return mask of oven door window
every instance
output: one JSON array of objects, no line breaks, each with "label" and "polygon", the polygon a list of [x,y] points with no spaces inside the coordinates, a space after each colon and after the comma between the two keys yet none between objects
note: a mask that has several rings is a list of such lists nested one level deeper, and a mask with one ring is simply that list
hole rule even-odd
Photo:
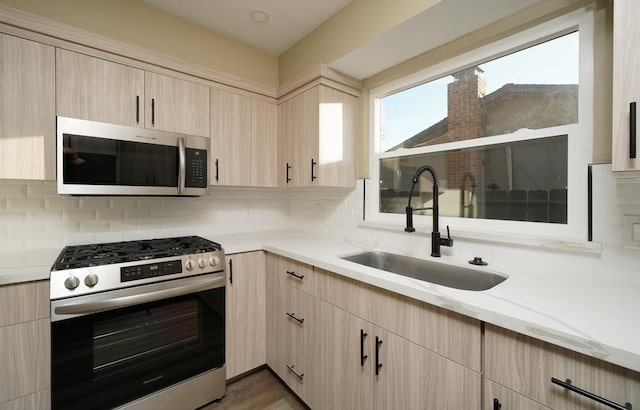
[{"label": "oven door window", "polygon": [[224,364],[224,287],[194,294],[52,323],[52,408],[57,409],[106,409],[121,405],[204,372],[220,367]]}]

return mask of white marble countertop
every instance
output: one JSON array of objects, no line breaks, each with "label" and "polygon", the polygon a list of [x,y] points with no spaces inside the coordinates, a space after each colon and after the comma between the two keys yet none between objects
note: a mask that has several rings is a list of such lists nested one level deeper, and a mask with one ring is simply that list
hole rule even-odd
[{"label": "white marble countertop", "polygon": [[376,286],[435,305],[575,351],[640,372],[640,327],[636,316],[640,311],[640,292],[637,288],[627,287],[587,280],[577,281],[568,276],[513,271],[501,272],[510,276],[507,280],[491,289],[479,292],[453,289],[367,267],[343,260],[338,257],[365,250],[361,247],[341,239],[300,232],[278,232],[252,235],[233,235],[216,238],[225,248],[227,254],[261,249],[287,257]]},{"label": "white marble countertop", "polygon": [[49,279],[51,268],[55,260],[61,252],[61,248],[55,249],[33,249],[18,251],[4,252],[0,252],[0,285],[5,285],[10,284]]},{"label": "white marble countertop", "polygon": [[[268,251],[447,309],[618,365],[640,372],[640,327],[636,316],[640,311],[640,289],[587,280],[576,281],[568,276],[513,271],[501,272],[509,276],[506,281],[489,290],[480,292],[459,290],[433,284],[371,268],[343,260],[339,257],[367,249],[335,237],[325,237],[301,231],[283,231],[210,236],[210,238],[222,244],[227,254],[261,250]],[[51,266],[61,249],[45,249],[0,253],[0,285],[48,279]]]}]

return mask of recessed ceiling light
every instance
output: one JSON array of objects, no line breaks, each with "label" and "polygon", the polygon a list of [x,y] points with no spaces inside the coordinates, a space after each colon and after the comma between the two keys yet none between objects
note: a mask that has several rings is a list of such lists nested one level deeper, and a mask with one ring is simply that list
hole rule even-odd
[{"label": "recessed ceiling light", "polygon": [[267,23],[270,19],[270,14],[266,11],[262,9],[254,9],[249,12],[250,19],[254,22],[257,23]]}]

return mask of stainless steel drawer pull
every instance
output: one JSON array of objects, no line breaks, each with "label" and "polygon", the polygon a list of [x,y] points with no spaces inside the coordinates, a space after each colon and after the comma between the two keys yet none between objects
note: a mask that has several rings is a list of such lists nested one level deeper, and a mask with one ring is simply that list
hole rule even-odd
[{"label": "stainless steel drawer pull", "polygon": [[299,373],[294,370],[295,365],[287,365],[288,370],[292,372],[300,381],[302,381],[304,376],[304,373]]},{"label": "stainless steel drawer pull", "polygon": [[297,321],[298,323],[303,324],[304,322],[304,318],[297,318],[295,315],[295,313],[287,313],[289,312],[285,313],[291,318]]},{"label": "stainless steel drawer pull", "polygon": [[627,403],[623,406],[619,404],[606,399],[596,395],[590,392],[577,387],[572,384],[570,379],[563,381],[552,377],[551,379],[552,383],[556,384],[567,389],[577,393],[597,402],[618,410],[632,410],[632,406],[631,403]]},{"label": "stainless steel drawer pull", "polygon": [[294,272],[296,271],[286,271],[287,274],[296,278],[302,280],[304,279],[304,275],[299,275]]}]

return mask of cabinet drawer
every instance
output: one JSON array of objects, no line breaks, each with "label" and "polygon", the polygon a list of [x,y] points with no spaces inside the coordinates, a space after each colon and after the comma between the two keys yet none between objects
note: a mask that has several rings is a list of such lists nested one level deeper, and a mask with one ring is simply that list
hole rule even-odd
[{"label": "cabinet drawer", "polygon": [[317,268],[314,272],[314,283],[313,292],[317,297],[354,314],[421,346],[444,356],[477,372],[481,371],[481,325],[479,321],[461,315],[423,302],[372,286]]},{"label": "cabinet drawer", "polygon": [[551,377],[563,381],[570,379],[572,385],[624,406],[628,401],[635,407],[640,406],[640,373],[609,364],[590,357],[494,326],[487,325],[485,331],[485,371],[486,377],[514,391],[556,410],[572,409],[599,409],[604,407],[592,400],[552,383]]},{"label": "cabinet drawer", "polygon": [[499,410],[503,409],[508,410],[551,410],[551,409],[509,389],[489,380],[485,379],[484,386],[484,395],[483,410]]},{"label": "cabinet drawer", "polygon": [[303,291],[310,294],[313,287],[314,273],[312,266],[297,262],[286,258],[282,269],[279,273],[283,278],[284,281],[287,285]]},{"label": "cabinet drawer", "polygon": [[282,329],[284,330],[283,335],[298,341],[304,342],[305,333],[313,325],[311,298],[312,297],[296,289],[289,288],[285,293],[283,308],[280,314],[281,319],[283,323]]}]

